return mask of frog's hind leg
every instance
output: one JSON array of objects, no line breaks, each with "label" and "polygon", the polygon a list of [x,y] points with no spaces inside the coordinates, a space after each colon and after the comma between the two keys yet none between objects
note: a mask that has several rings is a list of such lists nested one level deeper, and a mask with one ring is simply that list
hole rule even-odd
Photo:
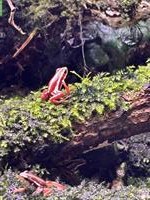
[{"label": "frog's hind leg", "polygon": [[60,91],[61,92],[59,92],[50,98],[49,101],[55,104],[59,104],[65,101],[64,100],[65,93]]}]

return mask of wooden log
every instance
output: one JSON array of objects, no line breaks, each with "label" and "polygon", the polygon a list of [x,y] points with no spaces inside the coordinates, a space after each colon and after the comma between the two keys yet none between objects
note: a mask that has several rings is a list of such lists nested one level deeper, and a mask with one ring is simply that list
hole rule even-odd
[{"label": "wooden log", "polygon": [[68,160],[72,160],[77,157],[80,157],[81,154],[97,146],[102,147],[109,145],[114,141],[140,134],[150,132],[150,86],[144,89],[139,93],[138,93],[136,97],[131,100],[130,108],[128,111],[120,110],[114,111],[106,114],[102,117],[97,116],[89,119],[86,123],[76,125],[76,131],[79,134],[72,139],[72,140],[65,144],[65,145],[60,151],[58,156],[57,154],[55,162],[59,163]]}]

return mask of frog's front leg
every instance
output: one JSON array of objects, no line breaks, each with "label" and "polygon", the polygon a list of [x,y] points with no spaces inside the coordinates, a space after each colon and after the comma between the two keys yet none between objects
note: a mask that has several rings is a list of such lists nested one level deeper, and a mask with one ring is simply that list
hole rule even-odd
[{"label": "frog's front leg", "polygon": [[70,94],[70,90],[66,83],[65,82],[64,80],[63,83],[62,83],[65,89],[67,94],[69,95]]},{"label": "frog's front leg", "polygon": [[17,179],[18,179],[22,186],[23,187],[15,188],[13,191],[14,194],[18,193],[22,193],[27,191],[30,186],[30,183],[21,176],[19,175],[17,175]]},{"label": "frog's front leg", "polygon": [[50,96],[50,93],[47,89],[43,91],[41,95],[41,99],[44,100],[48,100]]},{"label": "frog's front leg", "polygon": [[36,188],[38,189],[34,190],[36,191],[32,193],[32,196],[38,195],[43,192],[44,188],[40,186]]},{"label": "frog's front leg", "polygon": [[26,191],[28,188],[26,187],[21,187],[19,188],[15,188],[13,192],[14,194],[18,193],[22,193]]}]

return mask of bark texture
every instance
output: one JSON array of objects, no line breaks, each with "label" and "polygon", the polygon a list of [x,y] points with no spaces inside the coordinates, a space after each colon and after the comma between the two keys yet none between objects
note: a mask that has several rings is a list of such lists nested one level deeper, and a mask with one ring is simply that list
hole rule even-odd
[{"label": "bark texture", "polygon": [[150,89],[148,86],[139,93],[134,97],[127,100],[131,102],[131,106],[128,111],[118,110],[113,112],[107,113],[104,117],[100,118],[96,116],[91,119],[84,124],[77,124],[76,127],[78,134],[74,137],[72,141],[68,142],[61,150],[56,158],[57,162],[61,160],[71,160],[74,158],[79,156],[83,153],[98,146],[102,148],[108,145],[114,141],[118,140],[143,133],[147,133],[150,132]]}]

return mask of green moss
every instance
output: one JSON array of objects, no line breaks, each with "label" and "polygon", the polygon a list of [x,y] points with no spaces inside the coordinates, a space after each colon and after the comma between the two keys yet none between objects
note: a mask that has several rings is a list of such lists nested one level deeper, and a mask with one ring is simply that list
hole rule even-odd
[{"label": "green moss", "polygon": [[[22,12],[25,18],[31,19],[30,24],[32,23],[41,26],[49,24],[49,22],[53,20],[54,16],[70,18],[77,15],[79,10],[81,10],[86,4],[89,5],[89,4],[94,5],[100,5],[101,7],[105,6],[106,7],[110,5],[107,2],[103,1],[99,1],[99,2],[95,0],[90,1],[86,0],[69,0],[71,1],[65,0],[37,0],[33,2],[34,1],[28,0],[23,0],[17,4],[22,10]],[[126,13],[135,11],[138,5],[141,1],[142,0],[116,0],[117,4],[121,9],[122,7],[122,11]]]},{"label": "green moss", "polygon": [[41,91],[32,92],[25,97],[6,98],[1,100],[0,109],[0,156],[2,157],[12,152],[17,152],[26,147],[27,144],[41,143],[45,143],[45,141],[51,141],[61,143],[70,139],[75,132],[73,128],[74,122],[80,122],[84,123],[93,113],[99,115],[111,110],[115,110],[121,107],[126,110],[130,107],[121,99],[121,95],[125,92],[130,91],[137,91],[141,89],[145,83],[149,83],[150,79],[150,63],[146,66],[142,66],[137,70],[135,72],[133,66],[124,71],[120,71],[113,75],[107,74],[98,74],[92,79],[88,76],[84,78],[81,78],[81,83],[75,83],[74,85],[70,85],[71,91],[71,97],[62,104],[57,106],[48,102],[42,101],[40,98]]},{"label": "green moss", "polygon": [[23,0],[20,2],[18,2],[17,7],[18,5],[21,9],[23,17],[26,19],[26,25],[28,28],[32,26],[34,27],[36,26],[40,28],[43,28],[52,22],[54,19],[62,17],[69,18],[76,15],[79,8],[84,2],[84,0],[80,1],[76,1],[70,0],[72,1],[64,0],[38,0],[34,1],[34,2],[30,0],[26,1],[27,0]]}]

